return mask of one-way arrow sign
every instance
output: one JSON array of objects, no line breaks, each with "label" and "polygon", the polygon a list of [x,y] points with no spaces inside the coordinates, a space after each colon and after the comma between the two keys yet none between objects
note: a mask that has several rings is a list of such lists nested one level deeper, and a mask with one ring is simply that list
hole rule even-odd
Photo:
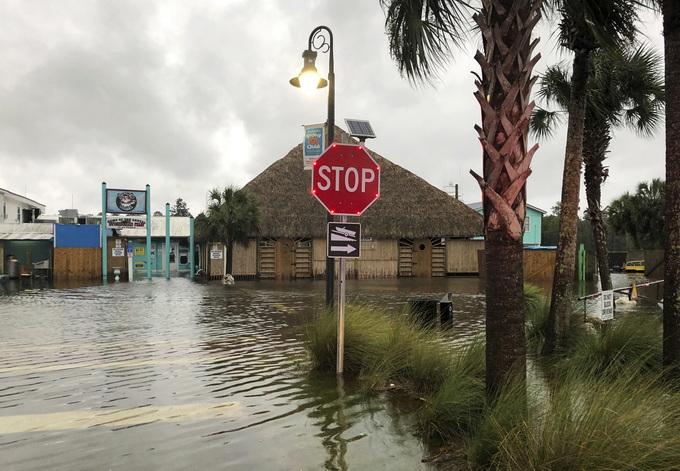
[{"label": "one-way arrow sign", "polygon": [[337,222],[328,222],[327,241],[327,256],[330,258],[360,258],[361,227],[360,223]]}]

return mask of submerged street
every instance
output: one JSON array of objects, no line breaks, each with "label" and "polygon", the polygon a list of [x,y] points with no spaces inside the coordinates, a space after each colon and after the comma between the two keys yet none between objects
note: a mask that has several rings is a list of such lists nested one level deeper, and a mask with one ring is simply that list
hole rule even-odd
[{"label": "submerged street", "polygon": [[[24,290],[0,299],[0,469],[25,470],[52,469],[293,469],[430,469],[420,461],[428,453],[415,433],[410,404],[364,394],[350,383],[340,390],[333,378],[310,374],[302,341],[301,324],[323,306],[323,282],[288,283],[240,282],[234,287],[194,284],[185,279],[157,280],[151,282],[125,283],[67,289]],[[456,328],[450,333],[454,341],[465,341],[483,329],[483,311],[478,278],[432,280],[350,281],[348,290],[356,301],[399,306],[410,296],[455,291]]]}]

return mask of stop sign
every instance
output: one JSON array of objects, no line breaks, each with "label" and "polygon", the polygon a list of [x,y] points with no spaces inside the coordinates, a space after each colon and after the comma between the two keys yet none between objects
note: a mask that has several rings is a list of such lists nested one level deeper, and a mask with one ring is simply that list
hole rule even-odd
[{"label": "stop sign", "polygon": [[380,167],[371,157],[362,145],[354,145],[333,143],[313,164],[312,173],[312,193],[331,214],[359,216],[380,197]]}]

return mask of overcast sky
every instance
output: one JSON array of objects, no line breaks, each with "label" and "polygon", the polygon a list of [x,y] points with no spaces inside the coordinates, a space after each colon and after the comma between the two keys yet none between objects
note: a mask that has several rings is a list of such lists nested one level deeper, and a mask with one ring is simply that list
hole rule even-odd
[{"label": "overcast sky", "polygon": [[[243,185],[301,141],[303,124],[323,122],[326,117],[326,89],[307,95],[287,84],[299,71],[309,32],[318,24],[330,25],[334,33],[336,69],[336,122],[344,127],[344,118],[369,119],[378,137],[368,147],[439,187],[458,182],[464,202],[478,201],[481,193],[467,170],[481,168],[481,150],[472,126],[480,120],[470,70],[479,70],[471,55],[478,44],[474,34],[433,86],[412,87],[400,74],[389,56],[382,11],[377,0],[309,1],[298,0],[142,1],[0,1],[0,186],[45,203],[50,214],[73,205],[82,212],[97,212],[101,209],[100,185],[103,180],[111,187],[137,189],[151,183],[154,211],[181,195],[195,215],[204,208],[206,191],[215,186]],[[616,131],[608,163],[612,167],[603,192],[605,203],[645,180],[664,175],[664,140],[661,128],[654,138],[641,138],[626,130]],[[529,202],[546,210],[559,200],[564,151],[564,131],[543,143],[533,162],[533,172],[528,185]],[[549,64],[570,59],[550,39],[554,26],[543,24],[536,32],[542,39],[539,72]],[[642,27],[649,42],[662,52],[661,19],[650,14]],[[317,65],[325,74],[329,57],[320,53]]]}]

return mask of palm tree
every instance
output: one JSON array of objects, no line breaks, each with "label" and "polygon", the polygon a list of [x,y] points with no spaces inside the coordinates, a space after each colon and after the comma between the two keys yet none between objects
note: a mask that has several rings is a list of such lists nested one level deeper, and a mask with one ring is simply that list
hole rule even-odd
[{"label": "palm tree", "polygon": [[[643,136],[649,136],[658,126],[663,116],[664,90],[662,74],[660,70],[661,57],[650,48],[640,47],[635,49],[629,48],[622,50],[615,48],[602,49],[593,53],[587,86],[584,135],[583,142],[584,175],[589,217],[595,243],[602,290],[612,289],[607,246],[607,232],[600,205],[602,184],[608,175],[608,171],[603,165],[611,139],[611,128],[627,125]],[[562,65],[548,68],[542,78],[539,93],[549,104],[557,105],[560,109],[553,111],[538,108],[532,119],[531,128],[540,138],[549,136],[560,119],[568,110],[571,83],[568,71]]]},{"label": "palm tree", "polygon": [[[531,172],[530,162],[538,146],[528,147],[528,124],[534,105],[529,98],[535,78],[530,75],[541,54],[532,55],[538,41],[530,39],[532,32],[541,15],[543,0],[481,0],[477,2],[462,0],[380,0],[386,11],[386,27],[391,53],[401,73],[418,83],[431,79],[446,62],[455,47],[463,41],[467,27],[467,16],[470,12],[482,39],[483,50],[474,55],[481,68],[481,76],[477,75],[475,96],[480,104],[483,125],[476,127],[483,150],[483,177],[471,171],[483,191],[487,273],[486,350],[486,391],[492,394],[514,369],[522,374],[525,370],[522,252],[522,234],[526,205],[526,181]],[[589,53],[600,43],[624,37],[634,29],[630,28],[638,0],[546,0],[547,9],[562,14],[560,37],[564,46],[575,52],[572,98],[569,108],[571,136],[566,154],[565,172],[566,188],[578,187],[583,126],[584,94]],[[561,246],[573,246],[574,253],[577,214],[578,192],[575,205],[567,200],[570,209],[564,214],[573,217]]]},{"label": "palm tree", "polygon": [[528,123],[535,104],[529,99],[534,81],[532,71],[540,56],[532,54],[539,40],[531,38],[532,32],[541,15],[542,0],[482,0],[477,8],[462,0],[381,0],[386,12],[386,28],[390,43],[390,51],[402,74],[417,82],[427,81],[435,75],[451,53],[451,46],[461,44],[467,24],[467,15],[471,13],[473,20],[482,36],[483,50],[476,53],[475,58],[481,69],[481,74],[476,76],[474,94],[481,108],[481,125],[476,128],[483,151],[483,171],[481,176],[471,170],[484,195],[485,250],[487,281],[486,286],[486,384],[488,396],[493,397],[500,386],[514,373],[523,380],[526,369],[526,350],[524,334],[522,239],[526,205],[525,183],[531,172],[530,164],[538,146],[528,147]]},{"label": "palm tree", "polygon": [[586,106],[587,87],[592,53],[602,46],[611,46],[631,41],[635,38],[638,0],[563,0],[556,6],[561,16],[559,31],[560,45],[574,54],[572,65],[571,84],[567,108],[569,112],[562,188],[559,233],[549,316],[548,320],[549,326],[545,347],[546,352],[564,348],[569,325],[575,269],[580,179],[580,174],[583,157],[583,141]]},{"label": "palm tree", "polygon": [[246,243],[250,237],[257,233],[260,221],[260,215],[258,206],[254,197],[244,189],[238,189],[234,187],[226,187],[221,191],[217,188],[210,190],[208,208],[205,214],[200,214],[196,219],[197,230],[200,234],[202,239],[211,242],[218,241],[224,243],[227,249],[226,266],[226,273],[231,274],[233,270],[233,249],[235,243]]},{"label": "palm tree", "polygon": [[680,0],[662,0],[661,4],[663,16],[664,32],[665,81],[667,94],[666,117],[666,177],[665,210],[666,233],[665,242],[664,303],[663,322],[663,363],[669,376],[680,380]]},{"label": "palm tree", "polygon": [[638,184],[637,191],[632,195],[628,192],[610,203],[608,210],[609,222],[614,230],[628,235],[632,238],[636,248],[653,249],[663,248],[665,228],[664,214],[665,184],[661,179],[653,179],[650,183],[644,182]]}]

